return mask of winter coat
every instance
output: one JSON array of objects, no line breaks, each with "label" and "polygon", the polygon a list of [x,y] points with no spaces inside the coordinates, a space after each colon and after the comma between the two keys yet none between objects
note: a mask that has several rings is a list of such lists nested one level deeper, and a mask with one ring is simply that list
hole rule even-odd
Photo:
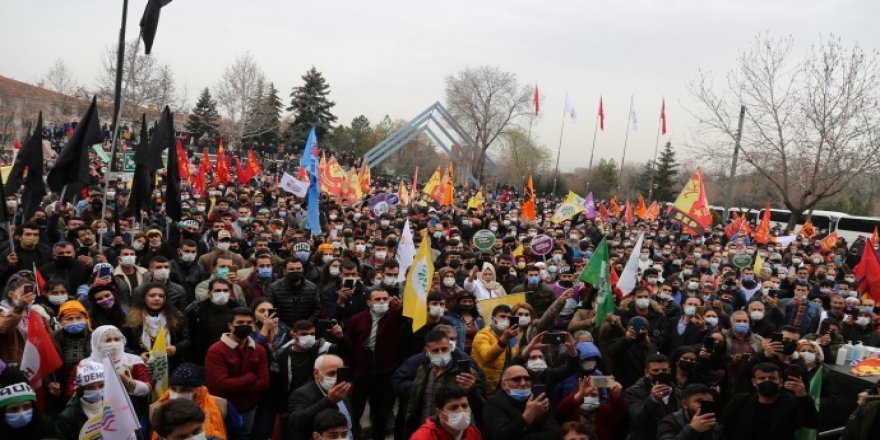
[{"label": "winter coat", "polygon": [[690,427],[690,421],[685,419],[683,412],[680,410],[665,417],[660,423],[657,430],[657,440],[722,440],[722,426],[717,423],[711,430],[701,433],[696,431]]},{"label": "winter coat", "polygon": [[512,358],[519,352],[519,345],[517,340],[513,339],[509,341],[506,347],[500,345],[500,341],[491,326],[483,328],[474,337],[471,355],[474,360],[485,373],[487,382],[487,394],[493,394],[498,387],[502,372],[509,363]]},{"label": "winter coat", "polygon": [[228,334],[222,336],[221,340],[212,345],[205,356],[205,365],[206,383],[211,394],[228,399],[239,412],[247,412],[255,407],[260,396],[269,386],[268,359],[265,349],[249,338],[241,344],[235,343]]},{"label": "winter coat", "polygon": [[264,294],[278,310],[278,317],[287,325],[292,328],[295,322],[301,320],[308,320],[314,322],[320,314],[321,306],[319,290],[315,284],[307,280],[303,280],[299,286],[294,286],[285,277],[270,284]]},{"label": "winter coat", "polygon": [[488,440],[555,440],[559,438],[560,432],[553,414],[549,411],[540,416],[532,424],[526,424],[522,415],[525,409],[525,401],[520,402],[510,397],[502,390],[498,390],[487,402],[484,412],[483,420],[485,421],[483,432]]},{"label": "winter coat", "polygon": [[643,377],[625,391],[625,399],[627,403],[627,409],[629,416],[630,432],[627,440],[653,440],[657,438],[657,429],[661,420],[668,415],[680,409],[680,390],[674,386],[667,402],[656,402],[649,396],[652,385],[648,377]]},{"label": "winter coat", "polygon": [[483,438],[479,430],[473,425],[468,426],[460,437],[454,437],[447,431],[440,426],[441,422],[437,421],[435,416],[426,419],[424,423],[419,428],[409,439],[412,440],[480,440]]}]

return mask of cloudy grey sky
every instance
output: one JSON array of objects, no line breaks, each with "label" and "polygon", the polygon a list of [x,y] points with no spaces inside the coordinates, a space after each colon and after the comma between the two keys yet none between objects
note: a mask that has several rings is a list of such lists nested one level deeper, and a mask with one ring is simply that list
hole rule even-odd
[{"label": "cloudy grey sky", "polygon": [[[173,68],[181,90],[186,85],[192,102],[201,88],[215,84],[224,68],[238,55],[249,50],[285,97],[308,68],[314,64],[329,79],[339,121],[345,123],[361,113],[376,122],[384,115],[408,119],[443,96],[444,76],[470,65],[489,64],[516,73],[522,82],[539,84],[542,96],[542,116],[534,122],[533,135],[556,152],[565,93],[570,93],[580,118],[575,126],[566,123],[561,162],[563,170],[587,165],[600,93],[605,97],[606,131],[599,133],[595,156],[620,160],[630,96],[634,95],[640,131],[629,135],[628,160],[647,161],[653,153],[661,98],[666,96],[670,139],[677,145],[694,141],[693,121],[685,109],[692,106],[684,87],[700,67],[722,75],[761,30],[796,38],[795,53],[802,54],[824,34],[833,33],[849,44],[856,42],[870,49],[880,48],[880,32],[875,23],[880,14],[880,0],[608,0],[604,1],[448,0],[438,2],[391,0],[355,1],[328,0],[309,2],[274,0],[175,0],[163,10],[153,55]],[[0,0],[0,74],[33,83],[60,56],[72,68],[79,82],[94,85],[102,51],[117,38],[122,0]],[[130,0],[128,37],[133,39],[146,0]]]}]

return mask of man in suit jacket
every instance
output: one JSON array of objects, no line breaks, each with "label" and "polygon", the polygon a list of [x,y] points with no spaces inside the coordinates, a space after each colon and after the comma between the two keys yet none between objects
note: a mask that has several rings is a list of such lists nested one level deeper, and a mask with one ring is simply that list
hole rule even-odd
[{"label": "man in suit jacket", "polygon": [[290,438],[296,440],[312,439],[313,423],[317,414],[326,409],[335,409],[341,412],[348,420],[349,439],[352,439],[353,427],[350,406],[346,399],[353,385],[349,382],[336,382],[337,369],[344,366],[343,360],[336,355],[326,354],[316,358],[313,371],[314,381],[309,382],[298,388],[290,395],[288,402],[290,435],[285,434],[284,438]]}]

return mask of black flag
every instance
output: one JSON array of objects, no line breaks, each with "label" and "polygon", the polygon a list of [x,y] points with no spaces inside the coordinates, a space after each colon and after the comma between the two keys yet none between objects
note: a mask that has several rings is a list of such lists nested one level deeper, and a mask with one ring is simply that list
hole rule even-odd
[{"label": "black flag", "polygon": [[102,143],[103,137],[100,129],[99,118],[95,96],[93,100],[86,113],[80,120],[73,134],[56,159],[54,164],[47,177],[47,183],[51,191],[61,193],[66,185],[75,184],[81,184],[81,188],[88,188],[91,181],[89,166],[89,151],[93,145]]},{"label": "black flag", "polygon": [[[163,115],[167,115],[168,124],[164,124],[165,118],[161,121],[157,130],[157,135],[165,136],[169,142],[166,170],[166,188],[165,201],[166,213],[168,217],[177,222],[181,220],[182,216],[180,182],[180,172],[176,145],[172,145],[175,141],[174,137],[173,120],[167,106]],[[167,125],[170,129],[166,131],[159,131],[164,129],[163,125]]]},{"label": "black flag", "polygon": [[145,45],[145,53],[150,54],[155,36],[161,11],[161,8],[171,2],[171,0],[149,0],[146,7],[140,23],[142,37]]},{"label": "black flag", "polygon": [[31,135],[19,152],[14,163],[7,181],[6,190],[10,195],[22,190],[22,201],[21,205],[23,222],[27,221],[35,210],[39,208],[46,191],[42,178],[44,174],[43,149],[43,131],[42,112],[40,112],[36,125]]},{"label": "black flag", "polygon": [[142,210],[149,210],[149,202],[152,192],[153,178],[153,174],[150,169],[150,164],[152,161],[148,158],[151,154],[146,121],[145,113],[142,117],[142,122],[140,136],[137,148],[134,158],[135,164],[135,170],[133,176],[131,191],[128,204],[128,212],[134,216],[139,217]]}]

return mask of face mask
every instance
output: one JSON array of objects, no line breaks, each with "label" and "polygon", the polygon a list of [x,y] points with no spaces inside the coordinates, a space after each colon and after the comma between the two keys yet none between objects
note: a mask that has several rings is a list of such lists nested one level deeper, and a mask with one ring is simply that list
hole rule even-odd
[{"label": "face mask", "polygon": [[227,242],[219,242],[217,243],[216,244],[216,248],[220,250],[224,250],[224,251],[229,249],[231,243]]},{"label": "face mask", "polygon": [[429,355],[430,360],[432,365],[439,367],[444,368],[450,364],[452,358],[451,353],[452,352],[448,352],[443,354],[437,355]]},{"label": "face mask", "polygon": [[508,395],[512,398],[516,400],[521,402],[525,401],[531,397],[532,393],[531,389],[508,389]]},{"label": "face mask", "polygon": [[314,335],[306,335],[297,338],[297,345],[301,348],[306,350],[310,349],[315,345],[316,339]]},{"label": "face mask", "polygon": [[324,390],[327,391],[331,388],[336,384],[336,377],[329,377],[325,376],[322,380],[321,385]]},{"label": "face mask", "polygon": [[696,311],[696,307],[691,305],[684,307],[684,312],[687,317],[692,317],[694,316]]},{"label": "face mask", "polygon": [[584,397],[584,402],[580,405],[580,409],[586,412],[591,412],[597,409],[600,405],[600,401],[598,397],[591,397],[587,396],[589,397]]},{"label": "face mask", "polygon": [[194,395],[194,392],[186,392],[178,393],[172,390],[169,390],[169,398],[172,399],[181,399],[192,400]]},{"label": "face mask", "polygon": [[471,411],[460,411],[462,412],[447,413],[447,420],[443,422],[451,429],[456,432],[461,432],[465,430],[470,425],[471,417]]},{"label": "face mask", "polygon": [[707,324],[711,327],[714,327],[718,325],[719,319],[716,317],[706,317],[705,320]]},{"label": "face mask", "polygon": [[18,429],[23,427],[29,424],[32,418],[33,409],[29,409],[22,412],[16,413],[9,413],[5,414],[5,420],[8,425],[14,429]]},{"label": "face mask", "polygon": [[596,361],[594,360],[588,360],[581,363],[581,366],[584,371],[591,372],[595,370],[597,365]]},{"label": "face mask", "polygon": [[431,317],[438,318],[443,316],[445,311],[444,307],[440,306],[430,306],[429,309],[429,314]]},{"label": "face mask", "polygon": [[63,326],[64,331],[69,334],[79,334],[84,330],[86,326],[86,322],[75,323],[67,324]]},{"label": "face mask", "polygon": [[547,369],[547,365],[545,359],[532,359],[527,361],[527,369],[531,371],[537,372],[541,372]]},{"label": "face mask", "polygon": [[118,357],[118,355],[122,353],[123,349],[123,344],[120,340],[119,342],[105,342],[100,344],[100,348],[103,353],[108,355],[113,358]]},{"label": "face mask", "polygon": [[699,287],[699,283],[697,282],[689,282],[687,286],[687,289],[690,290],[697,290]]},{"label": "face mask", "polygon": [[539,275],[537,276],[528,276],[528,284],[532,285],[536,285],[540,283],[540,277]]},{"label": "face mask", "polygon": [[130,267],[135,265],[136,256],[132,255],[125,255],[127,256],[123,256],[119,257],[120,262],[122,266]]},{"label": "face mask", "polygon": [[453,278],[444,278],[443,281],[443,285],[447,287],[451,287],[455,285],[455,279]]},{"label": "face mask", "polygon": [[258,276],[263,279],[268,279],[272,278],[273,273],[273,269],[271,267],[267,268],[259,268],[257,269],[258,273]]},{"label": "face mask", "polygon": [[855,278],[853,277],[845,277],[845,281],[848,283],[852,283],[855,282]]},{"label": "face mask", "polygon": [[386,251],[379,251],[375,252],[375,258],[378,260],[385,260],[385,259],[387,255]]},{"label": "face mask", "polygon": [[771,397],[775,396],[779,393],[780,389],[780,385],[778,383],[770,381],[766,381],[758,384],[757,387],[758,393],[762,396],[767,397]]},{"label": "face mask", "polygon": [[508,329],[510,323],[509,320],[505,319],[501,320],[497,319],[494,319],[495,323],[495,327],[498,331],[502,331],[502,332]]},{"label": "face mask", "polygon": [[384,284],[388,286],[393,286],[397,281],[397,277],[393,276],[385,276],[383,279]]},{"label": "face mask", "polygon": [[69,298],[67,294],[57,294],[53,295],[48,295],[48,299],[50,303],[54,305],[59,306],[68,300],[68,298]]},{"label": "face mask", "polygon": [[180,257],[181,261],[185,262],[186,263],[192,263],[196,258],[196,253],[182,253]]},{"label": "face mask", "polygon": [[816,356],[814,353],[806,351],[801,351],[803,352],[799,352],[801,359],[803,359],[805,363],[810,364],[814,364],[816,361]]},{"label": "face mask", "polygon": [[97,228],[97,233],[101,235],[106,234],[108,231],[108,229],[106,228]]},{"label": "face mask", "polygon": [[211,296],[211,300],[213,304],[220,306],[227,304],[229,298],[229,294],[225,292],[214,292]]},{"label": "face mask", "polygon": [[372,312],[378,315],[384,315],[389,309],[389,304],[387,303],[376,303],[371,306],[371,308]]},{"label": "face mask", "polygon": [[144,244],[140,242],[136,241],[132,243],[132,248],[136,251],[138,252],[144,249]]},{"label": "face mask", "polygon": [[233,327],[233,333],[238,339],[243,339],[249,336],[253,329],[251,325],[238,325]]},{"label": "face mask", "polygon": [[162,282],[167,280],[169,278],[170,274],[170,269],[164,268],[162,269],[158,269],[154,272],[153,276],[154,280]]},{"label": "face mask", "polygon": [[97,403],[103,399],[104,389],[100,389],[98,390],[83,390],[82,398],[87,402],[92,403]]},{"label": "face mask", "polygon": [[328,270],[328,274],[335,277],[336,276],[338,276],[340,272],[340,269],[337,267],[330,267]]},{"label": "face mask", "polygon": [[733,326],[734,331],[739,334],[746,334],[749,330],[749,324],[747,323],[734,323]]},{"label": "face mask", "polygon": [[681,370],[685,372],[689,372],[693,371],[696,365],[696,363],[692,361],[688,361],[680,360],[677,363],[677,365]]},{"label": "face mask", "polygon": [[524,262],[518,262],[517,264],[517,268],[520,269],[524,269],[526,267],[526,263]]},{"label": "face mask", "polygon": [[646,309],[649,307],[650,303],[650,299],[648,298],[636,298],[635,303],[637,308],[642,309]]},{"label": "face mask", "polygon": [[754,312],[750,312],[750,318],[754,321],[758,321],[762,320],[764,316],[764,312],[758,311],[752,311]]},{"label": "face mask", "polygon": [[855,321],[856,324],[863,327],[866,326],[870,323],[870,318],[865,316],[859,316]]},{"label": "face mask", "polygon": [[115,299],[114,297],[110,297],[110,298],[103,300],[97,301],[97,304],[101,307],[105,309],[109,309],[112,308],[115,303]]}]

